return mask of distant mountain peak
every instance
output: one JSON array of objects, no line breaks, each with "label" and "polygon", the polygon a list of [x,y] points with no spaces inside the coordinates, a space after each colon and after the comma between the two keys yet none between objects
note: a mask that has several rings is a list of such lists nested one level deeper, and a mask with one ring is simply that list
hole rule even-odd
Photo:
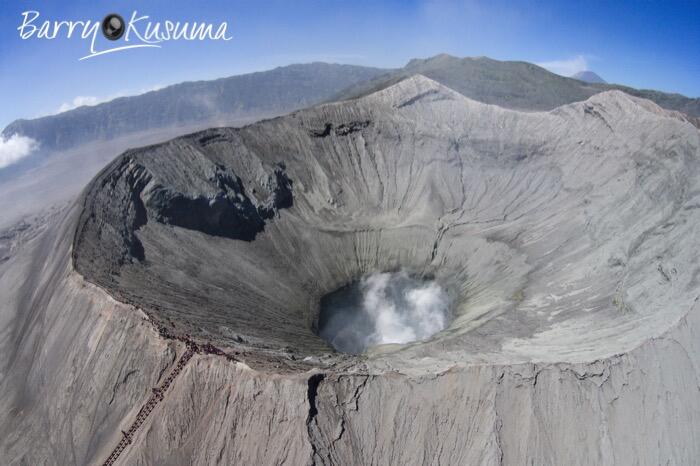
[{"label": "distant mountain peak", "polygon": [[571,78],[590,83],[597,83],[606,84],[607,82],[597,74],[595,72],[588,70],[584,70],[586,71],[581,71],[571,76]]}]

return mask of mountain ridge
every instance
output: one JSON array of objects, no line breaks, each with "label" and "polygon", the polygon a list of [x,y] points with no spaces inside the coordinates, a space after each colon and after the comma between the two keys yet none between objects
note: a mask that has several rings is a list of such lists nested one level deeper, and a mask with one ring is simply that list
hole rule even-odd
[{"label": "mountain ridge", "polygon": [[16,133],[36,139],[46,150],[64,149],[95,140],[107,140],[137,131],[197,123],[215,126],[227,125],[230,120],[262,115],[275,116],[322,102],[355,98],[395,83],[413,74],[421,74],[445,85],[475,100],[521,110],[549,110],[574,101],[582,101],[599,92],[616,88],[634,96],[650,99],[664,108],[680,111],[696,119],[700,117],[700,98],[687,97],[680,94],[634,88],[615,84],[591,83],[556,75],[537,65],[522,61],[501,61],[482,56],[461,58],[446,54],[440,54],[432,57],[411,59],[402,69],[387,69],[317,62],[284,66],[270,70],[210,80],[188,81],[135,96],[122,97],[93,106],[84,106],[62,113],[34,119],[18,119],[9,124],[1,133],[6,138]]},{"label": "mountain ridge", "polygon": [[93,106],[82,106],[63,113],[32,119],[21,119],[13,121],[1,133],[6,138],[14,134],[20,134],[38,140],[44,149],[64,149],[95,140],[108,140],[128,133],[174,126],[180,126],[207,121],[213,126],[233,120],[262,115],[267,116],[281,114],[318,103],[351,84],[387,72],[382,69],[350,65],[315,62],[306,64],[295,64],[257,72],[210,80],[188,81],[134,96],[121,97]]},{"label": "mountain ridge", "polygon": [[446,54],[442,54],[423,59],[412,59],[405,67],[390,71],[367,82],[352,86],[332,98],[337,100],[353,99],[391,85],[412,74],[421,74],[451,88],[472,99],[505,107],[522,110],[551,110],[559,106],[578,101],[583,101],[595,94],[608,90],[619,90],[634,96],[649,99],[666,109],[680,111],[697,120],[700,116],[700,98],[687,97],[680,94],[642,89],[635,89],[624,85],[610,84],[588,83],[572,78],[558,75],[532,63],[521,61],[501,61],[485,57],[467,57],[461,58]]}]

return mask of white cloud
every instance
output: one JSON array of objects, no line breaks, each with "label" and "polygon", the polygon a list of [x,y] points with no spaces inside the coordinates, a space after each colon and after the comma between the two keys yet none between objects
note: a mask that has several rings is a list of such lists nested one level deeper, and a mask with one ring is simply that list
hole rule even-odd
[{"label": "white cloud", "polygon": [[39,146],[38,142],[31,138],[21,135],[15,134],[6,139],[0,135],[0,169],[10,165],[31,154]]},{"label": "white cloud", "polygon": [[72,101],[63,103],[58,109],[57,113],[61,113],[67,111],[83,106],[93,106],[106,101],[111,100],[111,97],[105,98],[100,98],[93,96],[76,96]]},{"label": "white cloud", "polygon": [[157,91],[162,89],[167,86],[162,84],[158,84],[154,85],[141,91],[140,94],[146,93],[154,91]]},{"label": "white cloud", "polygon": [[542,62],[536,63],[537,65],[547,69],[552,72],[567,77],[579,72],[588,70],[588,63],[586,57],[582,55],[578,55],[567,59]]}]

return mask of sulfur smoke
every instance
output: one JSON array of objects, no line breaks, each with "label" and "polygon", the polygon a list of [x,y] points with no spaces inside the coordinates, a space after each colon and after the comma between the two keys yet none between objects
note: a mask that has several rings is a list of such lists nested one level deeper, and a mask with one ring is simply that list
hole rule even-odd
[{"label": "sulfur smoke", "polygon": [[365,277],[358,282],[329,295],[321,302],[321,314],[319,318],[319,335],[327,341],[338,351],[355,354],[363,352],[370,346],[393,343],[400,344],[424,340],[447,327],[450,301],[447,293],[434,281],[423,281],[412,278],[405,272],[396,273],[376,273]]}]

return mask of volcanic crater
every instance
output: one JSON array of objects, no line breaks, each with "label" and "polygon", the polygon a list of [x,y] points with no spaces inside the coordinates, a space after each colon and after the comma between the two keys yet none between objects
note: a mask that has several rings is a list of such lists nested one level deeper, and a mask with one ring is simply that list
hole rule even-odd
[{"label": "volcanic crater", "polygon": [[454,317],[448,328],[425,341],[376,347],[358,359],[398,367],[421,365],[435,369],[453,362],[586,361],[624,352],[667,328],[685,314],[695,301],[695,263],[697,216],[698,131],[693,127],[655,105],[613,90],[546,113],[522,113],[475,102],[422,76],[414,76],[386,89],[355,100],[324,105],[239,129],[219,128],[181,137],[163,144],[128,151],[101,172],[84,192],[73,247],[75,270],[119,299],[138,306],[168,335],[178,335],[225,348],[241,348],[273,358],[346,358],[316,334],[321,298],[371,273],[404,270],[413,276],[435,279],[450,295]]}]

